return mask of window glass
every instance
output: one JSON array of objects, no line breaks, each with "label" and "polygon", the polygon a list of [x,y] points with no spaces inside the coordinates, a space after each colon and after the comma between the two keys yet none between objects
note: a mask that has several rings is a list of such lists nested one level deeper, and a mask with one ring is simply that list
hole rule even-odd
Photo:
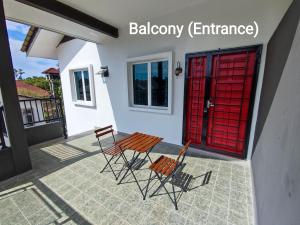
[{"label": "window glass", "polygon": [[84,100],[83,86],[82,77],[81,71],[75,71],[74,74],[75,80],[76,94],[77,100]]},{"label": "window glass", "polygon": [[161,61],[157,62],[151,62],[151,105],[154,106],[162,106],[167,107],[168,105],[168,61]]},{"label": "window glass", "polygon": [[133,67],[133,88],[134,104],[139,105],[148,105],[148,64],[146,63],[142,63],[144,64],[134,64]]},{"label": "window glass", "polygon": [[86,101],[91,101],[90,89],[89,76],[88,71],[86,70],[84,71],[83,72],[84,77],[85,91],[86,97]]}]

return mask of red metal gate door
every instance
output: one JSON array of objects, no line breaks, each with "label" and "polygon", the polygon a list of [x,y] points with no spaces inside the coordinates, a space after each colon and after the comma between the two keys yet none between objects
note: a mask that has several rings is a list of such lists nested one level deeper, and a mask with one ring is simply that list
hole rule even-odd
[{"label": "red metal gate door", "polygon": [[206,145],[210,148],[221,151],[240,156],[243,156],[246,143],[246,131],[249,107],[250,105],[250,98],[255,71],[256,55],[256,51],[243,51],[236,53],[229,53],[214,55],[212,59],[212,77],[210,87],[210,99],[208,113],[208,121],[206,139]]},{"label": "red metal gate door", "polygon": [[189,67],[188,73],[186,90],[187,90],[186,102],[185,133],[185,141],[191,140],[191,143],[195,145],[200,145],[202,141],[202,136],[203,114],[204,107],[205,87],[205,78],[206,72],[207,56],[199,56],[195,57],[189,59],[188,64],[188,69]]}]

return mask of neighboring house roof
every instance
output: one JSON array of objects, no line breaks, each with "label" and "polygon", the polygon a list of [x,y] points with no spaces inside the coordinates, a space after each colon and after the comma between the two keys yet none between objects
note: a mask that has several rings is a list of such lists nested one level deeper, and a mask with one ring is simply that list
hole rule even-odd
[{"label": "neighboring house roof", "polygon": [[58,59],[56,50],[59,45],[63,43],[75,39],[72,37],[44,29],[32,26],[31,26],[24,40],[21,50],[22,52],[26,52],[27,56],[54,59]]},{"label": "neighboring house roof", "polygon": [[59,76],[60,72],[59,69],[55,68],[48,68],[48,69],[42,72],[42,74],[47,74]]},{"label": "neighboring house roof", "polygon": [[17,92],[19,96],[30,97],[42,98],[46,97],[50,97],[50,93],[47,91],[43,89],[29,84],[21,80],[16,80]]}]

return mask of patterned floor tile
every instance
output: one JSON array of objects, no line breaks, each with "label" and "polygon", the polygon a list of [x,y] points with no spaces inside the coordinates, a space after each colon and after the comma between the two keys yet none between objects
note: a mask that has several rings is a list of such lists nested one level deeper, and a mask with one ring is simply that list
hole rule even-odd
[{"label": "patterned floor tile", "polygon": [[20,213],[22,212],[19,212],[5,219],[1,218],[0,217],[1,223],[1,224],[6,225],[29,225],[29,223],[27,219]]},{"label": "patterned floor tile", "polygon": [[[15,224],[68,224],[135,225],[161,225],[174,224],[197,225],[218,225],[233,224],[238,225],[253,224],[253,204],[251,176],[249,164],[238,160],[227,161],[208,158],[186,157],[186,165],[183,172],[193,176],[187,192],[180,193],[178,187],[178,211],[174,206],[168,195],[162,190],[155,196],[148,198],[159,184],[157,180],[152,182],[149,188],[148,197],[144,201],[131,173],[123,181],[119,186],[110,171],[100,172],[107,162],[100,153],[98,144],[92,134],[72,140],[68,140],[32,148],[30,153],[34,169],[27,173],[0,183],[0,225]],[[181,147],[165,143],[158,145],[150,155],[153,160],[159,157],[161,153],[168,154],[176,152]],[[146,185],[149,177],[149,162],[138,171],[135,171],[137,177],[143,189]],[[211,176],[207,183],[203,183],[205,176],[211,171]],[[132,158],[132,151],[125,151],[126,157]],[[118,169],[122,168],[122,164],[113,164]],[[105,140],[104,148],[112,142]],[[167,184],[167,189],[171,190],[171,186]],[[123,136],[117,135],[117,140]]]}]

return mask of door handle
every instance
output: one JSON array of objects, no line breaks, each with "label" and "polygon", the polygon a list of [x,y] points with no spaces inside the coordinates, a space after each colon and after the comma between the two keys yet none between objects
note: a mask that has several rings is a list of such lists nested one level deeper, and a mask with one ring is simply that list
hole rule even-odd
[{"label": "door handle", "polygon": [[209,100],[207,100],[207,109],[209,109],[211,107],[216,106]]}]

